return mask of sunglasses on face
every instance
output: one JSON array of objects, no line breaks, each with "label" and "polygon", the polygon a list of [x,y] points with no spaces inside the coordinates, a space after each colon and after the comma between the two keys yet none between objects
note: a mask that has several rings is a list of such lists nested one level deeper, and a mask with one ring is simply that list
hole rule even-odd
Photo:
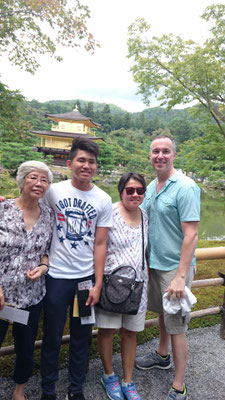
[{"label": "sunglasses on face", "polygon": [[126,194],[129,195],[133,195],[135,192],[135,190],[138,195],[143,195],[145,193],[145,189],[142,187],[135,188],[133,187],[126,187],[125,190],[126,190]]}]

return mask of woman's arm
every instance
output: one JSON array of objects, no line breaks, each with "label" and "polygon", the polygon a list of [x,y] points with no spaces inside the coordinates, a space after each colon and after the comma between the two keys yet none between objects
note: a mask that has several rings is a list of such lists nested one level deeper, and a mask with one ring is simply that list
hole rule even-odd
[{"label": "woman's arm", "polygon": [[48,255],[45,255],[41,258],[40,263],[37,267],[32,270],[29,269],[27,272],[27,278],[33,281],[34,281],[38,280],[41,276],[47,273],[48,269],[49,258]]},{"label": "woman's arm", "polygon": [[4,306],[4,295],[2,287],[0,285],[0,310],[2,310]]}]

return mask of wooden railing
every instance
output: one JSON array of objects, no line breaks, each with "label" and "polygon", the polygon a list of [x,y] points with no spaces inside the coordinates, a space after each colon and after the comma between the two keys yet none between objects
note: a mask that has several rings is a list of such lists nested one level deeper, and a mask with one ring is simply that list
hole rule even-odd
[{"label": "wooden railing", "polygon": [[[213,307],[201,310],[190,312],[191,319],[196,318],[213,315],[220,314],[222,315],[220,334],[221,338],[225,339],[225,295],[224,293],[223,303],[221,306]],[[197,261],[204,260],[222,259],[225,258],[225,247],[216,247],[214,248],[201,248],[196,250],[196,257]],[[214,286],[225,286],[225,274],[219,273],[220,277],[216,278],[200,280],[194,280],[192,283],[192,288],[196,288]],[[0,355],[9,355],[14,353],[14,346],[5,346],[0,349]],[[158,326],[158,318],[153,318],[155,319],[146,320],[145,324],[145,328],[156,326]],[[65,335],[62,339],[62,344],[69,343],[70,339],[70,335]],[[41,348],[42,340],[35,341],[35,349]],[[96,337],[98,331],[93,329],[92,333],[92,337]]]}]

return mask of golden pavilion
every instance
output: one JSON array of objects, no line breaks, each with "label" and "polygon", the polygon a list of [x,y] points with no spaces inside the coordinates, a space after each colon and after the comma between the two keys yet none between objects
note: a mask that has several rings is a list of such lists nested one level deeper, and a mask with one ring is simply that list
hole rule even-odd
[{"label": "golden pavilion", "polygon": [[68,158],[69,153],[72,142],[75,138],[83,136],[92,140],[99,141],[103,141],[103,139],[95,136],[95,132],[90,129],[96,129],[100,127],[100,125],[96,123],[89,117],[82,115],[79,111],[77,107],[73,111],[65,113],[57,114],[45,114],[45,117],[49,118],[52,122],[51,131],[31,131],[32,134],[39,138],[39,143],[36,147],[38,152],[43,152],[45,156],[47,155],[51,155],[55,158],[53,164],[58,165],[66,165],[66,161]]}]

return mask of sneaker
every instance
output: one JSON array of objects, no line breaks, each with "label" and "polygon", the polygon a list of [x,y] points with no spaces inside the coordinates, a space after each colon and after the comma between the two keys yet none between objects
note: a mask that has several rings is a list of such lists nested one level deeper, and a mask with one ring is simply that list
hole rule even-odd
[{"label": "sneaker", "polygon": [[45,394],[43,393],[41,397],[41,400],[56,400],[56,395],[54,394]]},{"label": "sneaker", "polygon": [[187,391],[185,384],[184,387],[184,393],[182,394],[180,393],[176,390],[171,387],[166,398],[166,400],[188,400]]},{"label": "sneaker", "polygon": [[85,400],[85,398],[82,392],[79,392],[75,393],[69,392],[67,396],[66,395],[66,400]]},{"label": "sneaker", "polygon": [[106,392],[107,397],[111,400],[123,400],[124,398],[123,393],[121,389],[121,387],[119,383],[119,379],[117,375],[115,374],[114,374],[108,378],[105,378],[104,375],[102,375],[101,382]]},{"label": "sneaker", "polygon": [[123,386],[122,384],[121,388],[124,395],[125,399],[130,400],[142,400],[136,389],[134,382],[132,382],[127,385],[129,386]]},{"label": "sneaker", "polygon": [[165,369],[169,369],[171,366],[170,358],[170,354],[168,354],[166,358],[161,357],[157,352],[153,353],[150,353],[141,357],[138,357],[135,362],[136,369],[137,368],[143,370],[151,369],[154,368]]}]

